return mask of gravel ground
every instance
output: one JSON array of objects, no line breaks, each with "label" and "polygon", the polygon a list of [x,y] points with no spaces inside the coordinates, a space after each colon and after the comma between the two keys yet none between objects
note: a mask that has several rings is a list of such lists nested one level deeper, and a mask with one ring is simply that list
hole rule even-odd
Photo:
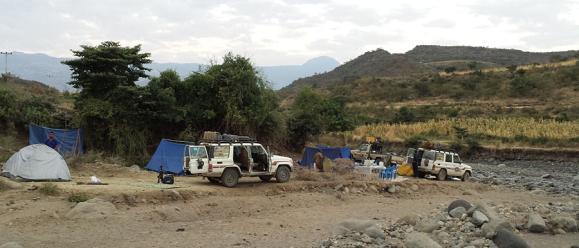
[{"label": "gravel ground", "polygon": [[526,161],[505,161],[503,162],[479,162],[469,163],[473,168],[474,171],[472,180],[483,184],[502,185],[512,188],[530,191],[539,194],[545,194],[566,195],[579,196],[579,164],[575,162]]}]

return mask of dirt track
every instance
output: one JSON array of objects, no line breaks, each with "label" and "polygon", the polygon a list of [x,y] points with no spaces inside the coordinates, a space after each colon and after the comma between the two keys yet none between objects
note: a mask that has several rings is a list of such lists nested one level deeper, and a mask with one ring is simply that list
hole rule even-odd
[{"label": "dirt track", "polygon": [[[125,168],[102,169],[76,169],[74,182],[59,183],[62,193],[58,196],[46,196],[35,190],[26,190],[39,183],[24,183],[24,189],[0,192],[0,244],[15,241],[26,247],[287,247],[318,247],[321,240],[331,235],[338,223],[347,219],[372,219],[386,225],[409,213],[427,214],[439,207],[445,207],[451,200],[462,198],[472,201],[486,200],[499,204],[532,204],[573,201],[573,198],[531,194],[527,192],[515,191],[500,186],[450,181],[444,182],[411,179],[398,184],[404,189],[394,194],[370,191],[368,185],[382,186],[377,183],[342,181],[320,182],[310,182],[294,180],[286,184],[262,183],[257,179],[244,179],[238,188],[229,189],[210,183],[199,178],[177,178],[175,191],[161,188],[155,184],[155,173],[129,172]],[[116,209],[113,213],[103,213],[103,218],[93,219],[68,219],[65,214],[76,204],[68,202],[67,197],[73,192],[86,192],[92,197],[96,196],[114,202]],[[579,235],[575,233],[555,236],[548,234],[541,235],[521,234],[535,247],[568,247],[573,244],[579,244]],[[100,186],[76,185],[76,182],[88,181],[88,176],[95,174],[111,185]],[[348,194],[339,193],[335,188],[346,185],[350,189]],[[418,191],[410,190],[410,185],[418,185]]]}]

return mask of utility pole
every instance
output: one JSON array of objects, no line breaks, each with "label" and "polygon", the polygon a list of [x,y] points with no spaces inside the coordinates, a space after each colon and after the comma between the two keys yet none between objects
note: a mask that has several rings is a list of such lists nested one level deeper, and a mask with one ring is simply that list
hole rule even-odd
[{"label": "utility pole", "polygon": [[8,55],[12,55],[14,53],[10,52],[0,52],[0,54],[5,56],[5,74],[8,74]]}]

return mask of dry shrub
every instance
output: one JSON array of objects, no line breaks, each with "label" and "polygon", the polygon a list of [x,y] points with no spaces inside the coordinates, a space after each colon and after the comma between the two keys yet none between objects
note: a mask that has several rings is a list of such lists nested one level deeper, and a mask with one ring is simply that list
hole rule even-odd
[{"label": "dry shrub", "polygon": [[90,196],[87,194],[83,192],[75,192],[70,195],[69,194],[68,201],[71,202],[77,203],[81,202],[84,202],[90,199]]},{"label": "dry shrub", "polygon": [[39,188],[39,192],[45,195],[55,196],[60,194],[61,190],[60,189],[56,184],[50,183],[43,183]]},{"label": "dry shrub", "polygon": [[352,160],[348,159],[339,158],[334,160],[333,172],[343,175],[344,174],[348,174],[353,172],[354,168],[354,163]]},{"label": "dry shrub", "polygon": [[[318,182],[331,181],[372,181],[377,180],[377,176],[375,177],[359,174],[349,170],[347,166],[343,165],[344,163],[339,167],[341,167],[340,172],[335,171],[329,172],[318,172],[317,170],[311,169],[300,168],[296,169],[296,175],[295,179],[302,181],[314,181]],[[334,171],[336,167],[335,165]]]}]

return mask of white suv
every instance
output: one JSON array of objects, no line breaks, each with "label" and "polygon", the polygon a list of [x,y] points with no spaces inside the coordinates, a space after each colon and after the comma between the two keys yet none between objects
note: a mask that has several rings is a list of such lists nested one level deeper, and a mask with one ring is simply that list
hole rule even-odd
[{"label": "white suv", "polygon": [[269,154],[263,146],[241,136],[233,136],[240,139],[234,138],[226,140],[204,140],[198,145],[188,145],[185,160],[185,171],[195,175],[200,175],[215,183],[220,183],[227,187],[232,187],[236,186],[240,177],[258,177],[263,181],[268,181],[274,176],[277,182],[282,183],[286,182],[290,179],[293,168],[293,162],[291,158]]},{"label": "white suv", "polygon": [[408,154],[410,164],[417,163],[419,172],[424,174],[428,174],[436,176],[438,180],[446,180],[449,176],[454,177],[458,177],[465,181],[472,175],[472,167],[463,163],[457,153],[435,150],[427,150],[420,148],[418,150],[414,149],[409,149]]}]

